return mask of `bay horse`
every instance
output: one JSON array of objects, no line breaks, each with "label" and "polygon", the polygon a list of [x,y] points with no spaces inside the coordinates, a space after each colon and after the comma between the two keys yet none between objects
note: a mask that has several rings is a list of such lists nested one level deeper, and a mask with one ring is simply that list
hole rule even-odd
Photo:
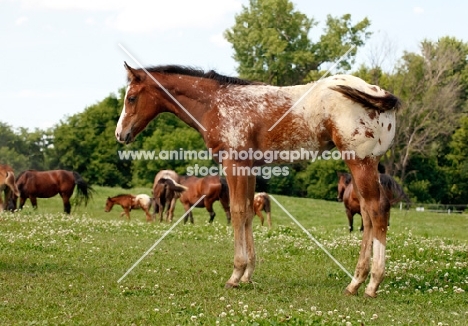
[{"label": "bay horse", "polygon": [[[351,174],[347,173],[338,172],[339,181],[338,182],[338,194],[337,198],[339,202],[343,202],[344,204],[349,224],[349,231],[353,232],[353,218],[355,214],[361,215],[361,209],[358,196],[354,190]],[[409,205],[410,201],[403,189],[396,181],[396,180],[389,175],[385,174],[380,174],[380,182],[387,197],[391,205],[392,205],[403,200]],[[361,218],[361,225],[360,230],[361,232],[365,229]]]},{"label": "bay horse", "polygon": [[[159,211],[159,221],[162,222],[164,210],[166,210],[166,222],[172,222],[173,213],[175,206],[174,201],[181,196],[182,192],[186,191],[187,187],[181,185],[175,182],[172,178],[168,177],[162,177],[154,184],[153,189],[153,196],[155,203],[155,215]],[[157,205],[159,209],[156,209]]]},{"label": "bay horse", "polygon": [[[15,177],[13,169],[8,165],[4,164],[0,164],[0,213],[7,208],[6,206],[9,206],[10,200],[13,195],[19,197],[20,194],[15,181]],[[9,210],[10,208],[14,211],[14,207],[8,207]]]},{"label": "bay horse", "polygon": [[[227,222],[229,225],[231,221],[229,193],[229,189],[226,180],[217,176],[208,176],[201,178],[194,176],[181,176],[181,184],[188,189],[180,195],[180,200],[186,212],[196,203],[201,196],[205,195],[204,199],[198,203],[195,207],[204,208],[209,212],[209,223],[212,223],[216,215],[213,209],[214,202],[219,200],[226,214]],[[190,211],[188,215],[185,215],[184,222],[185,224],[190,217],[190,222],[194,223],[192,211]]]},{"label": "bay horse", "polygon": [[[37,209],[37,198],[50,198],[58,194],[61,196],[63,203],[65,213],[70,214],[71,210],[71,205],[70,200],[76,186],[77,191],[76,196],[76,204],[79,205],[84,201],[85,207],[92,196],[93,189],[76,171],[58,170],[41,171],[31,170],[27,170],[19,174],[16,183],[20,193],[20,200],[19,209],[22,209],[27,199],[29,198],[34,209]],[[16,209],[16,198],[14,198],[14,205]]]},{"label": "bay horse", "polygon": [[267,193],[263,192],[255,194],[254,198],[253,207],[255,214],[256,215],[260,218],[262,227],[264,224],[264,218],[262,212],[263,211],[265,211],[267,216],[267,222],[270,229],[272,227],[271,218],[271,204],[270,199]]},{"label": "bay horse", "polygon": [[[246,173],[265,163],[265,158],[249,156],[245,160],[233,154],[224,159],[219,153],[249,151],[257,153],[306,150],[319,153],[336,147],[340,153],[348,151],[355,155],[342,155],[353,176],[359,198],[363,217],[364,229],[359,257],[353,278],[345,290],[346,295],[356,294],[361,284],[365,282],[370,271],[370,280],[364,292],[365,296],[374,297],[384,277],[386,238],[390,204],[379,182],[377,167],[380,157],[391,147],[395,133],[395,115],[401,103],[397,97],[377,86],[371,85],[356,77],[348,75],[334,75],[306,85],[278,87],[221,75],[215,72],[174,65],[135,69],[125,64],[128,80],[123,109],[116,127],[115,136],[119,142],[129,144],[161,112],[170,112],[198,131],[218,162],[222,164],[230,191],[230,201],[234,239],[234,268],[231,276],[226,283],[226,288],[238,287],[240,282],[250,282],[255,268],[255,254],[252,224],[256,173]],[[272,163],[286,162],[276,155]],[[369,263],[373,252],[372,269]],[[239,167],[244,169],[244,173],[238,173]]]},{"label": "bay horse", "polygon": [[[180,177],[175,171],[171,170],[160,170],[156,175],[154,179],[153,186],[153,197],[155,201],[154,210],[154,215],[160,213],[160,218],[161,220],[166,204],[167,204],[165,199],[171,195],[167,192],[163,199],[166,203],[162,203],[160,199],[162,195],[163,191],[168,191],[168,189],[164,187],[161,189],[162,185],[158,186],[158,182],[161,178],[172,179],[176,184],[180,184]],[[174,191],[174,197],[169,201],[170,205],[167,209],[166,220],[172,221],[176,203],[177,200],[180,196],[180,192]],[[157,196],[154,192],[158,192]],[[160,189],[155,189],[158,187]]]},{"label": "bay horse", "polygon": [[115,204],[120,205],[124,211],[120,214],[120,218],[121,217],[126,214],[127,220],[130,220],[130,211],[133,209],[142,209],[145,213],[147,222],[151,222],[152,218],[150,212],[152,201],[151,197],[145,194],[134,195],[130,194],[121,194],[116,196],[107,198],[105,206],[105,212],[110,212]]}]

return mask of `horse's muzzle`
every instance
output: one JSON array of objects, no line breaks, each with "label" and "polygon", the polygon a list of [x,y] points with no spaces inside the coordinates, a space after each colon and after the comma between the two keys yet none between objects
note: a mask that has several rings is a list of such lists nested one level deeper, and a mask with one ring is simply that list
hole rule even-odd
[{"label": "horse's muzzle", "polygon": [[117,141],[124,144],[128,144],[132,142],[133,142],[133,138],[131,134],[131,132],[122,133],[116,132],[115,134]]}]

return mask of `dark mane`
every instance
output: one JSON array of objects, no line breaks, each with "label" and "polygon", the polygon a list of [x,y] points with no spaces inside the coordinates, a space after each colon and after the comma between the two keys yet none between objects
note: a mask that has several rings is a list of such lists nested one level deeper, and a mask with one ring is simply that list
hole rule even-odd
[{"label": "dark mane", "polygon": [[206,72],[203,70],[191,67],[176,65],[163,65],[161,66],[156,66],[145,68],[148,72],[152,72],[168,74],[178,74],[197,77],[210,79],[216,81],[222,85],[249,85],[260,84],[257,82],[250,81],[235,77],[224,76],[219,74],[213,70]]}]

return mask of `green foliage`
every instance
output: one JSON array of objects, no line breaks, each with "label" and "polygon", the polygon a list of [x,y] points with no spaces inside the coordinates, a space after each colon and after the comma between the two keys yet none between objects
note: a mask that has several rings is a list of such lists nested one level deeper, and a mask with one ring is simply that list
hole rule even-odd
[{"label": "green foliage", "polygon": [[129,187],[131,183],[132,172],[130,162],[122,160],[118,157],[118,152],[123,146],[116,141],[114,136],[116,123],[123,105],[114,95],[110,95],[102,101],[89,107],[83,112],[72,116],[61,122],[54,130],[54,156],[58,167],[76,171],[82,175],[84,179],[92,184]]},{"label": "green foliage", "polygon": [[337,195],[337,183],[338,179],[337,174],[338,171],[345,172],[347,168],[343,160],[319,160],[317,161],[308,163],[306,169],[298,173],[298,178],[303,188],[306,192],[305,196],[312,198],[317,198],[336,201]]},{"label": "green foliage", "polygon": [[465,204],[467,202],[468,194],[468,116],[466,115],[460,119],[460,126],[453,135],[449,146],[451,150],[447,157],[450,163],[449,168],[451,179],[450,193],[452,197],[450,199],[452,203],[461,203]]},{"label": "green foliage", "polygon": [[0,164],[8,164],[18,173],[27,169],[36,169],[40,170],[47,169],[48,165],[48,152],[51,139],[51,132],[47,130],[45,131],[37,130],[30,132],[23,128],[15,131],[7,124],[0,122]]},{"label": "green foliage", "polygon": [[[367,18],[352,26],[350,15],[345,15],[340,18],[327,17],[325,32],[319,42],[314,44],[308,37],[311,28],[317,24],[314,19],[308,17],[304,14],[295,10],[293,3],[288,0],[251,0],[248,7],[244,6],[241,13],[236,16],[236,23],[232,28],[225,31],[225,37],[232,45],[235,52],[233,57],[239,64],[238,71],[241,77],[265,82],[275,85],[290,85],[302,83],[308,74],[312,71],[317,71],[322,64],[335,61],[343,55],[352,45],[361,46],[370,34],[367,30],[370,24]],[[356,51],[352,50],[348,57],[340,63],[339,68],[349,68]]]},{"label": "green foliage", "polygon": [[[133,180],[136,185],[152,185],[155,176],[158,171],[165,169],[173,170],[182,175],[186,174],[187,167],[196,165],[201,166],[210,166],[215,163],[211,160],[204,160],[192,158],[193,159],[181,159],[179,154],[183,151],[207,151],[204,141],[199,133],[185,124],[179,119],[171,114],[166,113],[159,116],[154,123],[154,131],[152,135],[143,139],[141,150],[149,151],[153,151],[159,159],[149,160],[137,160],[133,162],[134,170]],[[161,159],[160,157],[170,156],[171,152],[174,154],[172,159]]]}]

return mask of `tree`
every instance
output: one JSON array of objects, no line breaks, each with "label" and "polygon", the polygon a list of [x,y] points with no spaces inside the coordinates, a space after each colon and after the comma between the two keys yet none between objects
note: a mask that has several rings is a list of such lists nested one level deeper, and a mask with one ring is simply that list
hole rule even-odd
[{"label": "tree", "polygon": [[397,129],[394,141],[394,145],[385,157],[385,166],[388,173],[398,176],[403,183],[408,173],[407,168],[412,156],[418,155],[422,157],[427,157],[438,152],[443,145],[448,143],[450,137],[457,126],[464,103],[461,97],[466,86],[462,85],[461,76],[467,74],[467,63],[468,47],[460,41],[447,37],[435,42],[425,41],[421,42],[421,54],[405,53],[395,75],[389,81],[388,89],[401,97],[404,103],[403,107],[397,114]]},{"label": "tree", "polygon": [[0,122],[0,163],[7,164],[11,166],[17,173],[29,169],[43,170],[48,169],[47,154],[48,147],[50,143],[50,130],[45,131],[37,129],[35,131],[31,132],[24,128],[19,128],[18,130],[14,131],[11,126]]},{"label": "tree", "polygon": [[455,132],[449,145],[451,150],[447,157],[450,163],[451,178],[450,183],[450,187],[451,203],[467,204],[468,200],[468,115],[464,115],[460,120],[460,126]]},{"label": "tree", "polygon": [[[345,15],[340,18],[327,17],[325,32],[321,37],[319,42],[314,44],[309,38],[309,33],[312,27],[318,25],[315,20],[294,9],[293,3],[288,0],[250,0],[249,7],[243,6],[242,12],[235,17],[236,23],[232,28],[225,31],[224,36],[232,44],[234,51],[234,58],[239,64],[237,70],[241,77],[280,86],[298,84],[302,83],[307,79],[317,77],[312,73],[318,70],[322,64],[335,61],[343,55],[352,45],[361,46],[370,34],[367,30],[370,24],[367,18],[352,26],[350,14]],[[345,60],[339,63],[339,67],[349,68],[357,49],[353,49]]]},{"label": "tree", "polygon": [[60,168],[77,171],[89,182],[93,184],[112,186],[130,187],[132,175],[131,162],[119,159],[118,150],[124,147],[115,140],[114,132],[116,124],[123,106],[123,90],[121,90],[121,96],[119,100],[115,95],[110,95],[100,102],[87,108],[84,112],[71,116],[57,126],[54,131],[54,144],[52,153],[54,165]]}]

